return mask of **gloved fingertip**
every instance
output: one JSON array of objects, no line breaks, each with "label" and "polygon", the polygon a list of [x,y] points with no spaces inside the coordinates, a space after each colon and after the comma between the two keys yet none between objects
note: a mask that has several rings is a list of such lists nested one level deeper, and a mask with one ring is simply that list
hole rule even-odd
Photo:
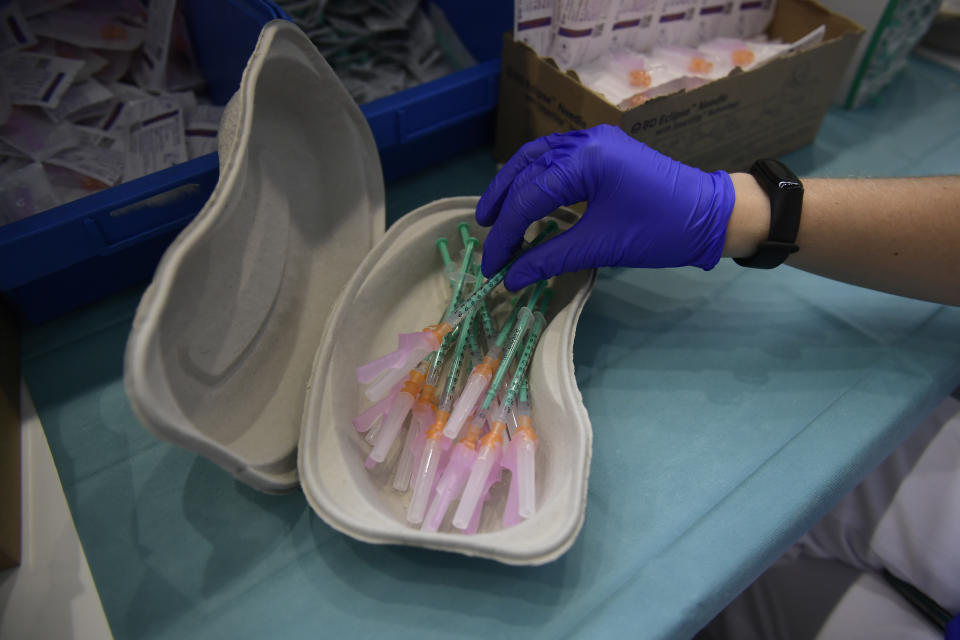
[{"label": "gloved fingertip", "polygon": [[491,248],[488,252],[485,247],[481,260],[481,272],[484,277],[488,278],[495,274],[503,265],[506,261],[498,261],[495,256],[496,251]]},{"label": "gloved fingertip", "polygon": [[511,292],[519,292],[533,282],[535,281],[524,274],[517,275],[515,269],[511,269],[508,273],[504,281],[504,285],[507,290]]},{"label": "gloved fingertip", "polygon": [[537,273],[519,260],[509,269],[503,285],[510,291],[514,292],[519,291],[540,279]]},{"label": "gloved fingertip", "polygon": [[495,200],[485,192],[478,202],[475,213],[476,222],[481,226],[490,226],[495,220],[492,209],[492,202]]}]

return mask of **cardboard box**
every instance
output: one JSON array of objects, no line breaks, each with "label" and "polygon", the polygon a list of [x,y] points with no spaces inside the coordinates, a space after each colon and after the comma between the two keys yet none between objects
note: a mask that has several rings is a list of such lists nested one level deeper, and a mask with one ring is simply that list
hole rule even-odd
[{"label": "cardboard box", "polygon": [[0,570],[18,565],[20,561],[21,531],[21,461],[19,399],[19,333],[13,309],[0,296]]},{"label": "cardboard box", "polygon": [[737,72],[696,89],[658,98],[630,110],[621,110],[581,84],[574,74],[561,71],[552,60],[538,57],[531,49],[506,35],[504,43],[495,152],[498,161],[505,161],[525,142],[553,132],[586,128],[604,123],[616,125],[657,150],[689,164],[706,170],[747,168],[756,158],[777,156],[812,142],[864,30],[845,17],[830,12],[811,0],[780,0],[767,34],[792,43],[822,24],[827,27],[824,42],[810,49],[794,53],[747,72]]}]

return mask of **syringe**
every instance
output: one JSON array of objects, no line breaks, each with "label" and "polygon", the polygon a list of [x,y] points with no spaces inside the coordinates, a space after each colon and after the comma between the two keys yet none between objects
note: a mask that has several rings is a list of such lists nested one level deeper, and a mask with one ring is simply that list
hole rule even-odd
[{"label": "syringe", "polygon": [[545,280],[536,284],[526,307],[520,310],[505,350],[503,349],[507,331],[502,330],[482,362],[471,373],[444,429],[444,436],[449,440],[456,439],[465,421],[485,392],[488,392],[480,409],[485,412],[489,407],[499,386],[522,342],[523,336],[534,316],[529,309],[534,308],[540,295],[547,285]]},{"label": "syringe", "polygon": [[[400,365],[387,369],[381,376],[366,388],[365,393],[370,400],[377,401],[386,395],[394,384],[401,378],[409,368],[414,366],[430,353],[440,349],[443,339],[454,327],[441,333],[427,330],[414,333],[400,334],[398,350],[374,362],[386,361],[389,357],[391,365]],[[470,274],[473,257],[473,251],[478,241],[471,237],[464,253],[461,268],[456,278],[446,315],[448,317],[457,306],[464,283]],[[361,367],[357,370],[359,376]]]},{"label": "syringe", "polygon": [[[523,349],[503,402],[492,419],[491,430],[481,438],[477,456],[466,484],[453,520],[453,526],[462,530],[468,527],[475,514],[491,474],[500,460],[502,445],[502,435],[507,427],[505,423],[507,412],[519,392],[538,340],[546,321],[542,311],[538,310]],[[544,302],[549,303],[549,296],[545,296]]]}]

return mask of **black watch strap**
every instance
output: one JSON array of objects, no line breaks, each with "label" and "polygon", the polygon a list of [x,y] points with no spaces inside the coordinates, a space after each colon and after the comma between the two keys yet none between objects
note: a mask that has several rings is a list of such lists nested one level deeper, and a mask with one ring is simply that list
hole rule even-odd
[{"label": "black watch strap", "polygon": [[802,209],[803,193],[803,184],[792,171],[777,160],[763,159],[755,162],[749,171],[769,197],[771,209],[771,219],[768,239],[760,243],[755,254],[746,258],[736,258],[735,262],[741,266],[764,269],[772,269],[783,263],[789,255],[800,249],[796,243]]}]

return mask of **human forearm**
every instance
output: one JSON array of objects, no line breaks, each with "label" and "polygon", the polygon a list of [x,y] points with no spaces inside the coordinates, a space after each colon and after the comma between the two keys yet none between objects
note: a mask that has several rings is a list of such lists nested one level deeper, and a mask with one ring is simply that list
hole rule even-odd
[{"label": "human forearm", "polygon": [[[804,205],[797,242],[801,249],[787,260],[787,264],[813,273],[858,285],[907,296],[960,306],[960,177],[878,179],[805,179]],[[768,198],[750,174],[732,174],[737,200],[727,229],[724,256],[745,257],[753,254],[768,232],[770,213]]]}]

